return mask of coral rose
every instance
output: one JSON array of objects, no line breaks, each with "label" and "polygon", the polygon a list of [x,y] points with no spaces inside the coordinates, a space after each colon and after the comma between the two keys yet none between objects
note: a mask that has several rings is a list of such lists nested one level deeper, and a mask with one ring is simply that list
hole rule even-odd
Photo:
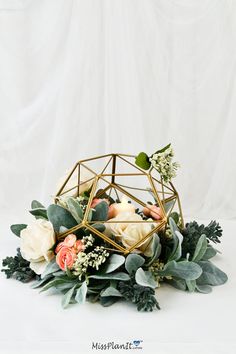
[{"label": "coral rose", "polygon": [[56,261],[60,268],[64,271],[67,269],[65,268],[72,268],[73,265],[76,257],[77,255],[76,250],[73,248],[66,247],[62,247],[58,253],[56,257]]}]

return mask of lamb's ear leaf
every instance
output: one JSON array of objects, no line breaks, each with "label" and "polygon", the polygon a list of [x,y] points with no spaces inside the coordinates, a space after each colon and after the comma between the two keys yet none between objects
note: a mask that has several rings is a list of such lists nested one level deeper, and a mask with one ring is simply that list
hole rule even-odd
[{"label": "lamb's ear leaf", "polygon": [[209,285],[200,285],[196,284],[196,291],[204,294],[208,294],[208,293],[212,292],[212,287]]},{"label": "lamb's ear leaf", "polygon": [[79,201],[72,197],[69,197],[66,202],[69,210],[72,215],[77,222],[80,223],[83,218],[83,212],[81,207]]},{"label": "lamb's ear leaf", "polygon": [[67,308],[73,296],[76,285],[74,286],[67,291],[62,298],[61,304],[63,308],[63,309]]},{"label": "lamb's ear leaf", "polygon": [[105,264],[104,271],[104,273],[110,273],[116,270],[122,265],[123,265],[125,261],[125,257],[121,255],[116,254],[112,254],[108,259]]},{"label": "lamb's ear leaf", "polygon": [[126,258],[125,263],[125,267],[129,274],[133,274],[132,273],[137,271],[137,269],[141,267],[145,262],[145,259],[141,256],[137,254],[129,254]]},{"label": "lamb's ear leaf", "polygon": [[198,278],[199,278],[202,273],[202,269],[201,266],[194,262],[186,261],[188,260],[182,261],[177,262],[173,260],[169,262],[164,266],[163,270],[162,270],[157,273],[161,276],[173,276],[181,279],[188,280],[194,280]]},{"label": "lamb's ear leaf", "polygon": [[11,231],[17,236],[20,237],[20,235],[21,231],[27,227],[27,225],[25,224],[14,224],[10,226]]},{"label": "lamb's ear leaf", "polygon": [[86,298],[87,290],[88,290],[86,281],[85,280],[76,292],[76,294],[75,299],[77,303],[82,304],[85,302]]},{"label": "lamb's ear leaf", "polygon": [[192,258],[193,259],[191,260],[196,262],[201,260],[205,253],[207,249],[207,245],[208,245],[206,236],[203,233],[198,240],[194,253]]},{"label": "lamb's ear leaf", "polygon": [[155,289],[157,286],[156,282],[153,277],[151,272],[147,271],[145,271],[141,268],[140,268],[136,271],[135,278],[135,279],[137,283],[138,284],[145,287],[149,287]]},{"label": "lamb's ear leaf", "polygon": [[78,224],[77,222],[68,210],[58,205],[54,204],[53,204],[48,207],[47,212],[48,218],[49,220],[52,224],[56,232],[59,232],[61,226],[63,226],[69,229],[77,225]]},{"label": "lamb's ear leaf", "polygon": [[202,269],[202,273],[198,280],[197,281],[198,285],[213,285],[211,286],[221,285],[225,283],[228,279],[227,275],[213,264],[209,261],[200,261],[197,263]]},{"label": "lamb's ear leaf", "polygon": [[151,162],[150,164],[149,158],[147,154],[143,152],[140,152],[136,158],[135,160],[135,164],[145,170],[148,170],[151,166]]}]

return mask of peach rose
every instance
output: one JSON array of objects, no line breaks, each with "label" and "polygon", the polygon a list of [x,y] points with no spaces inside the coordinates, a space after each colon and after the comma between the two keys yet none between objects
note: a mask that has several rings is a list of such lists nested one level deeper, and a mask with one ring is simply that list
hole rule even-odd
[{"label": "peach rose", "polygon": [[143,213],[145,216],[153,218],[155,220],[161,220],[163,217],[163,213],[160,207],[158,207],[155,205],[147,205],[149,206],[145,207],[144,206]]},{"label": "peach rose", "polygon": [[76,250],[73,248],[71,248],[63,246],[58,253],[56,257],[56,261],[60,268],[64,271],[67,269],[65,268],[72,268],[74,262],[77,255]]},{"label": "peach rose", "polygon": [[61,249],[63,247],[73,247],[76,242],[76,236],[73,234],[71,234],[67,236],[64,240],[64,241],[59,243],[56,248],[55,252],[58,253]]}]

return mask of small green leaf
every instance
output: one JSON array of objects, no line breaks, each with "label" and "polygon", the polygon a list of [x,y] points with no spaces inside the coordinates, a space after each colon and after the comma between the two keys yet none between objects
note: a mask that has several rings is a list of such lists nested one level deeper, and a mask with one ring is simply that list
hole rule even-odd
[{"label": "small green leaf", "polygon": [[90,275],[89,278],[95,279],[99,279],[116,280],[121,280],[126,281],[130,279],[129,275],[123,272],[115,272],[117,273],[102,274],[98,274]]},{"label": "small green leaf", "polygon": [[82,304],[85,302],[86,298],[87,290],[88,290],[87,288],[87,284],[85,280],[77,291],[76,294],[75,299],[77,303]]},{"label": "small green leaf", "polygon": [[34,199],[31,203],[31,209],[34,209],[41,208],[45,209],[44,205],[42,205],[39,201],[35,200]]},{"label": "small green leaf", "polygon": [[162,153],[166,150],[171,146],[171,143],[170,143],[161,149],[156,151],[153,155],[155,154]]},{"label": "small green leaf", "polygon": [[115,288],[111,286],[105,289],[105,290],[101,292],[100,296],[103,297],[113,296],[118,297],[122,297],[122,294]]},{"label": "small green leaf", "polygon": [[116,254],[112,254],[108,259],[105,264],[105,273],[110,273],[119,268],[125,261],[125,257],[121,255]]},{"label": "small green leaf", "polygon": [[194,253],[193,258],[192,256],[192,261],[194,261],[196,262],[201,260],[205,253],[208,245],[206,236],[203,234],[198,240]]},{"label": "small green leaf", "polygon": [[141,267],[145,262],[145,259],[139,255],[137,254],[129,254],[126,258],[125,263],[125,267],[129,274],[133,274],[132,273],[137,271],[137,269]]},{"label": "small green leaf", "polygon": [[157,286],[156,282],[153,277],[151,272],[147,271],[145,271],[141,268],[140,268],[136,271],[135,278],[135,279],[137,283],[138,284],[145,287],[149,287],[155,289]]},{"label": "small green leaf", "polygon": [[76,285],[74,286],[66,292],[62,298],[61,304],[63,308],[63,309],[67,308],[71,300],[74,293],[74,292]]},{"label": "small green leaf", "polygon": [[27,227],[27,225],[25,224],[12,224],[10,228],[13,233],[17,236],[20,237],[20,235],[21,231]]},{"label": "small green leaf", "polygon": [[182,261],[177,262],[173,260],[166,264],[163,270],[157,273],[161,276],[172,276],[187,280],[192,280],[197,279],[202,273],[202,269],[196,262]]},{"label": "small green leaf", "polygon": [[211,286],[221,285],[225,283],[228,279],[227,275],[213,264],[209,261],[199,261],[198,264],[202,269],[202,274],[198,280],[198,285],[213,285]]},{"label": "small green leaf", "polygon": [[92,217],[92,221],[107,221],[108,217],[108,213],[109,209],[108,203],[104,201],[103,201],[96,205],[96,207],[94,209]]},{"label": "small green leaf", "polygon": [[63,226],[69,229],[77,225],[78,224],[76,220],[74,218],[69,211],[59,205],[53,204],[48,207],[47,212],[48,217],[49,221],[53,224],[54,230],[57,232],[59,232],[61,226]]},{"label": "small green leaf", "polygon": [[150,164],[149,158],[147,154],[143,152],[140,152],[138,156],[137,156],[135,160],[135,164],[145,170],[148,170],[151,166],[151,162]]}]

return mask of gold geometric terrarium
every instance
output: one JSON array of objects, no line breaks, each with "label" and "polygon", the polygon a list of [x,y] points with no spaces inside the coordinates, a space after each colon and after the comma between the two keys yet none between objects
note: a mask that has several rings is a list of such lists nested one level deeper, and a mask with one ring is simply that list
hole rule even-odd
[{"label": "gold geometric terrarium", "polygon": [[[179,213],[183,224],[183,217],[178,193],[172,183],[164,183],[156,170],[152,168],[148,171],[142,169],[135,164],[135,156],[126,154],[120,154],[114,153],[90,158],[78,161],[55,196],[55,204],[61,196],[72,195],[77,198],[86,189],[91,188],[87,205],[83,219],[78,225],[57,235],[60,240],[72,233],[82,228],[86,228],[109,244],[112,249],[125,254],[129,253],[142,246],[146,247],[151,241],[153,234],[166,227],[169,215],[175,210]],[[94,227],[94,221],[90,221],[91,209],[91,204],[95,198],[100,198],[105,194],[120,204],[119,208],[126,210],[128,203],[135,207],[136,211],[134,215],[134,220],[125,218],[125,220],[114,218],[106,220],[96,220],[96,224],[105,224],[106,228],[123,228],[130,232],[129,239],[133,232],[139,232],[139,237],[135,237],[135,242],[124,245],[117,238],[100,231]],[[141,212],[146,207],[151,212],[150,205],[152,204],[158,206],[162,214],[151,218],[138,218],[137,214]],[[125,240],[125,231],[122,239]]]}]

